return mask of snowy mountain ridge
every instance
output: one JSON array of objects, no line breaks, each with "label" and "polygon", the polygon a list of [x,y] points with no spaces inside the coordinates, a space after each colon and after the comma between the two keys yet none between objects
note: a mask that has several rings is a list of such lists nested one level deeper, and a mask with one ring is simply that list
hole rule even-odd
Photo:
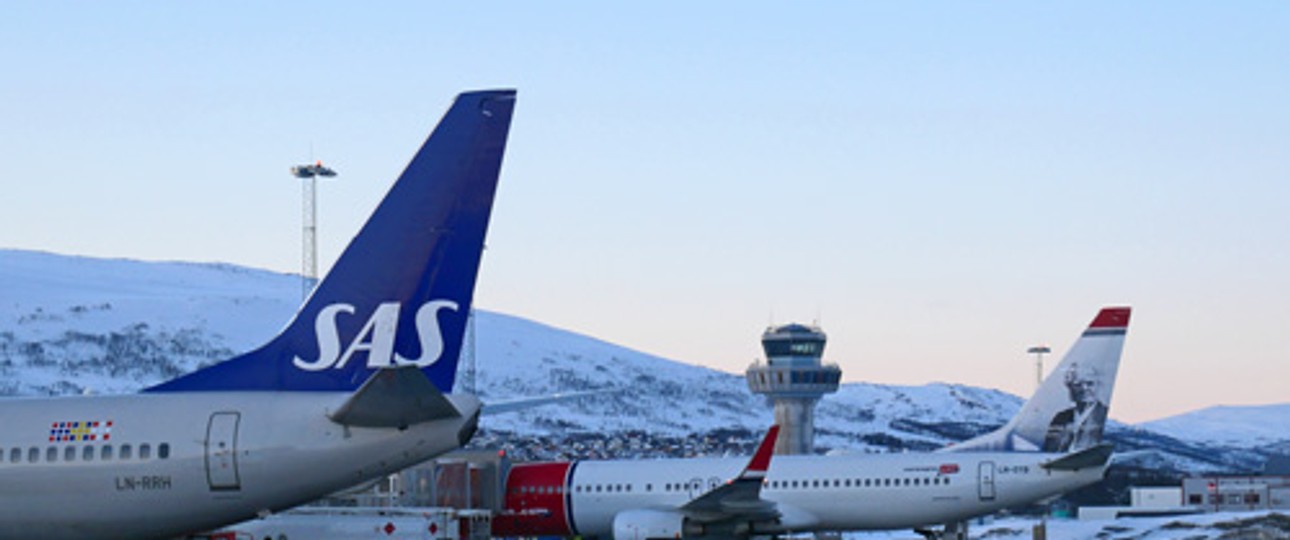
[{"label": "snowy mountain ridge", "polygon": [[[220,264],[99,259],[0,249],[0,394],[14,396],[132,392],[254,347],[271,337],[291,317],[301,300],[298,276]],[[743,376],[680,363],[513,316],[477,310],[474,345],[478,391],[485,401],[593,389],[611,390],[592,398],[485,419],[481,438],[493,441],[545,440],[559,448],[568,437],[596,438],[613,432],[655,437],[679,442],[720,432],[735,440],[754,439],[773,420],[769,404],[748,392]],[[1021,406],[1021,398],[994,390],[942,383],[914,386],[847,383],[821,401],[817,413],[817,448],[856,452],[928,451],[1001,425]],[[1108,436],[1124,450],[1157,450],[1144,460],[1178,470],[1245,470],[1257,468],[1269,452],[1290,449],[1286,420],[1290,415],[1289,405],[1258,408],[1216,408],[1135,426],[1112,425]]]}]

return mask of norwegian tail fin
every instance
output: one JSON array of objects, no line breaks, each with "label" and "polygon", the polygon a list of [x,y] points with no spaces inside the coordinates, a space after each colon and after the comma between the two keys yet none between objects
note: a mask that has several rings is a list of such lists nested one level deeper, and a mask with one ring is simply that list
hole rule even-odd
[{"label": "norwegian tail fin", "polygon": [[946,451],[1005,450],[1062,453],[1084,450],[1098,445],[1102,438],[1131,312],[1130,307],[1109,307],[1103,309],[1013,419],[1000,429],[968,441],[946,447]]},{"label": "norwegian tail fin", "polygon": [[514,89],[462,93],[456,100],[368,220],[285,329],[264,346],[243,355],[150,388],[146,392],[243,390],[354,391],[380,369],[411,365],[419,367],[440,391],[451,392],[514,106]]}]

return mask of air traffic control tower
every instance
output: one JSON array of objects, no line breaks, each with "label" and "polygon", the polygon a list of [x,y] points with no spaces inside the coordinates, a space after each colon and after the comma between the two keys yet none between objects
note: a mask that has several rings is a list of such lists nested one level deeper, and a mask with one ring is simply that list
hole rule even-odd
[{"label": "air traffic control tower", "polygon": [[774,404],[775,423],[781,427],[775,447],[775,454],[813,454],[814,418],[815,405],[824,394],[837,392],[842,370],[835,364],[823,364],[821,360],[827,339],[823,331],[817,327],[797,324],[770,327],[762,334],[762,343],[766,358],[766,363],[756,362],[748,368],[746,375],[750,390],[755,393],[766,395]]}]

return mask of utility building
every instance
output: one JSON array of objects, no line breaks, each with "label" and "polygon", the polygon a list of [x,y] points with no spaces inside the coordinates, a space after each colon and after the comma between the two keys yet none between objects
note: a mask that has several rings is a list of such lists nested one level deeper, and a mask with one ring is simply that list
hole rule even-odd
[{"label": "utility building", "polygon": [[816,405],[824,394],[837,392],[842,370],[835,364],[822,364],[822,357],[827,339],[825,334],[819,327],[797,324],[770,327],[762,334],[762,344],[766,357],[765,363],[757,362],[748,368],[746,375],[750,390],[755,393],[765,395],[774,405],[775,423],[781,427],[775,447],[775,454],[813,454],[814,414]]}]

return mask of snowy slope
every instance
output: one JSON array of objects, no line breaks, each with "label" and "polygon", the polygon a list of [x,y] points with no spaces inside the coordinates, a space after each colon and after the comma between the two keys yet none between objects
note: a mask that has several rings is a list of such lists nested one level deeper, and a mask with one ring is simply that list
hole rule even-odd
[{"label": "snowy slope", "polygon": [[[735,427],[758,433],[772,422],[771,408],[765,400],[750,393],[742,376],[671,361],[512,316],[480,311],[476,314],[478,389],[484,400],[518,396],[611,388],[614,392],[573,403],[489,418],[487,428],[549,435],[574,430],[591,432],[641,430],[676,436]],[[1018,398],[1001,392],[955,385],[933,384],[915,388],[851,383],[843,385],[837,394],[826,396],[817,413],[817,446],[868,449],[863,436],[890,431],[892,418],[900,418],[901,438],[937,447],[954,440],[920,425],[924,423],[954,422],[985,427],[999,425],[1022,405]]]},{"label": "snowy slope", "polygon": [[[131,392],[257,346],[283,326],[299,304],[299,277],[226,265],[82,258],[27,251],[0,250],[0,395],[46,395]],[[480,311],[476,315],[474,348],[478,372],[477,388],[486,401],[591,389],[612,390],[594,398],[484,419],[484,434],[501,434],[503,441],[543,441],[562,451],[574,440],[603,439],[609,434],[633,433],[640,448],[726,434],[728,441],[747,445],[772,421],[770,405],[747,391],[743,376],[676,362],[512,316]],[[1022,405],[1019,398],[994,390],[943,384],[910,387],[849,383],[819,403],[816,447],[852,451],[927,450],[1003,424]],[[1137,427],[1113,426],[1108,434],[1122,450],[1159,450],[1138,459],[1182,470],[1242,470],[1256,467],[1272,448],[1290,448],[1289,405],[1278,408],[1221,408]],[[731,447],[718,444],[690,452],[722,451]]]},{"label": "snowy slope", "polygon": [[1181,439],[1219,445],[1243,447],[1260,447],[1290,440],[1290,404],[1258,406],[1217,406],[1145,423],[1139,427]]},{"label": "snowy slope", "polygon": [[40,252],[0,250],[0,387],[0,395],[54,395],[90,392],[109,394],[131,392],[255,346],[280,329],[299,303],[299,281],[291,276],[221,264],[160,263],[62,256]]}]

